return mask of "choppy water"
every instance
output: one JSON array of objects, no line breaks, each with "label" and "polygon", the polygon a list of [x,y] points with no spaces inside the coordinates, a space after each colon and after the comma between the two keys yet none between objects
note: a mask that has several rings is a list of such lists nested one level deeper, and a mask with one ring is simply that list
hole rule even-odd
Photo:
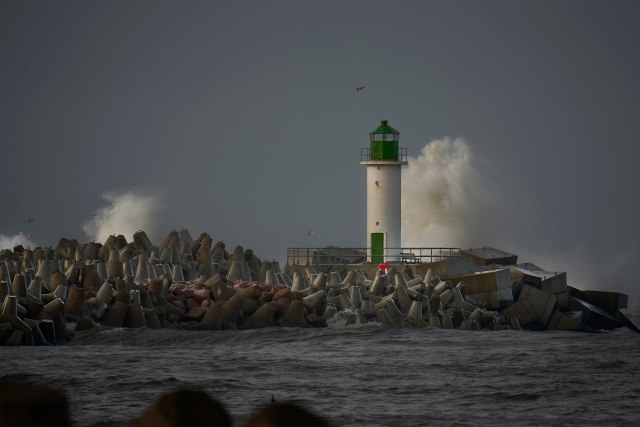
[{"label": "choppy water", "polygon": [[250,413],[271,399],[294,401],[328,418],[334,426],[513,425],[640,425],[640,335],[625,328],[612,332],[591,334],[551,331],[543,332],[431,330],[425,329],[396,329],[369,326],[358,328],[334,329],[269,328],[245,331],[202,331],[98,329],[77,333],[71,344],[65,346],[1,348],[0,377],[10,375],[18,379],[66,390],[76,426],[127,425],[164,392],[183,386],[199,387],[224,404],[233,417],[236,426],[241,426]]}]

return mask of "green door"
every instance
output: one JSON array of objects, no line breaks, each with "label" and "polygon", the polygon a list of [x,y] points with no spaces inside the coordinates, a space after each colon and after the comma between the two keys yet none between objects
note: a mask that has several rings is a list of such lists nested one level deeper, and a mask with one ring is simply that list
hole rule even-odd
[{"label": "green door", "polygon": [[383,262],[384,258],[384,233],[371,233],[371,263],[376,264]]}]

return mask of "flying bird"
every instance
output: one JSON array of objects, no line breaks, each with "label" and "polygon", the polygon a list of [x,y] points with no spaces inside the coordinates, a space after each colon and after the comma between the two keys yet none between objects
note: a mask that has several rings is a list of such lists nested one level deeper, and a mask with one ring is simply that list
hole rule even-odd
[{"label": "flying bird", "polygon": [[33,218],[29,218],[27,221],[27,223],[33,223],[34,221],[34,219]]},{"label": "flying bird", "polygon": [[367,87],[363,86],[359,86],[361,87],[357,87],[356,90],[356,91],[360,91],[365,89]]},{"label": "flying bird", "polygon": [[309,237],[316,232],[314,231],[310,229],[309,229],[306,234],[308,238]]}]

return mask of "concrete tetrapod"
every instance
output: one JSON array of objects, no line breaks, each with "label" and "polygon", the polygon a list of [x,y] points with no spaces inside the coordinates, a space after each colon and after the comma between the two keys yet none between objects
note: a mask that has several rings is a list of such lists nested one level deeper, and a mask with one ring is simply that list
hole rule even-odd
[{"label": "concrete tetrapod", "polygon": [[342,280],[339,272],[334,270],[329,273],[328,281],[327,285],[329,286],[327,287],[335,287],[342,282]]},{"label": "concrete tetrapod", "polygon": [[253,279],[251,272],[251,269],[247,261],[242,261],[241,264],[241,276],[243,281],[252,281]]},{"label": "concrete tetrapod", "polygon": [[28,318],[24,319],[24,321],[31,329],[31,334],[34,340],[34,345],[42,345],[47,346],[52,344],[48,342],[40,328],[40,324],[46,321],[41,321]]},{"label": "concrete tetrapod", "polygon": [[313,281],[313,287],[318,290],[326,290],[327,276],[325,273],[318,273],[315,277]]},{"label": "concrete tetrapod", "polygon": [[172,275],[173,281],[178,282],[186,281],[185,280],[182,269],[179,264],[176,264],[172,266]]},{"label": "concrete tetrapod", "polygon": [[131,301],[128,305],[124,323],[124,327],[135,328],[139,328],[147,326],[147,325],[143,309],[141,305],[140,298],[140,291],[136,290],[132,290],[130,294],[131,298]]},{"label": "concrete tetrapod", "polygon": [[241,262],[245,260],[245,253],[243,247],[239,245],[237,245],[234,249],[232,256],[233,260],[236,261]]},{"label": "concrete tetrapod", "polygon": [[27,297],[27,289],[24,275],[20,273],[14,275],[11,290],[13,295],[20,297]]},{"label": "concrete tetrapod", "polygon": [[394,300],[386,300],[384,303],[384,308],[389,315],[392,320],[394,325],[400,325],[404,319],[404,315],[402,313],[393,301]]},{"label": "concrete tetrapod", "polygon": [[41,300],[42,296],[42,284],[41,280],[33,279],[30,284],[27,290],[28,294],[29,294],[34,298],[38,300]]},{"label": "concrete tetrapod", "polygon": [[71,319],[76,320],[81,317],[86,317],[86,305],[85,290],[74,285],[72,285],[69,289],[67,297],[65,302],[64,309],[64,313],[66,317]]},{"label": "concrete tetrapod", "polygon": [[283,326],[294,327],[305,327],[305,318],[304,320],[305,308],[303,302],[298,300],[292,300],[289,305],[289,307],[284,317]]},{"label": "concrete tetrapod", "polygon": [[452,290],[453,294],[453,298],[456,303],[458,307],[471,312],[475,310],[478,307],[468,302],[463,295],[463,291],[467,286],[466,282],[460,281]]},{"label": "concrete tetrapod", "polygon": [[438,296],[439,296],[448,289],[452,289],[452,285],[451,281],[447,280],[442,280],[444,281],[440,281],[437,285],[435,285],[433,293]]},{"label": "concrete tetrapod", "polygon": [[387,275],[379,276],[381,275],[376,275],[369,289],[369,292],[374,295],[383,296],[385,290],[389,284]]},{"label": "concrete tetrapod", "polygon": [[453,301],[454,297],[453,289],[451,288],[447,288],[449,289],[446,289],[441,293],[438,296],[443,307],[446,307]]},{"label": "concrete tetrapod", "polygon": [[293,278],[293,282],[291,288],[291,290],[296,291],[301,291],[307,288],[308,287],[306,282],[303,276],[299,272],[295,272]]},{"label": "concrete tetrapod", "polygon": [[260,307],[250,316],[243,322],[239,329],[242,330],[248,329],[261,328],[274,325],[274,317],[276,310],[277,304],[273,303],[265,303]]},{"label": "concrete tetrapod", "polygon": [[242,265],[237,261],[232,261],[230,268],[227,275],[227,279],[230,281],[242,281]]},{"label": "concrete tetrapod", "polygon": [[404,320],[404,324],[409,326],[420,327],[426,326],[424,320],[422,316],[422,301],[414,300],[411,304],[408,314]]},{"label": "concrete tetrapod", "polygon": [[109,308],[107,312],[102,321],[103,325],[110,327],[122,327],[124,323],[125,317],[127,315],[128,305],[121,301],[115,301]]},{"label": "concrete tetrapod", "polygon": [[303,298],[303,303],[306,308],[310,312],[314,310],[322,304],[326,298],[326,293],[323,289],[314,293]]},{"label": "concrete tetrapod", "polygon": [[63,301],[65,301],[67,297],[68,291],[68,286],[66,285],[58,285],[53,292],[54,299],[58,298]]},{"label": "concrete tetrapod", "polygon": [[390,316],[386,309],[382,308],[383,309],[376,310],[376,320],[380,323],[381,323],[385,326],[395,326],[395,324],[393,320]]},{"label": "concrete tetrapod", "polygon": [[133,265],[130,259],[125,261],[123,261],[123,278],[128,276],[130,277],[134,277],[135,273],[133,269]]},{"label": "concrete tetrapod", "polygon": [[137,285],[142,285],[148,283],[150,279],[149,273],[148,262],[148,258],[144,253],[140,253],[138,256],[135,275],[134,280]]},{"label": "concrete tetrapod", "polygon": [[220,246],[217,246],[213,249],[212,256],[213,261],[218,263],[219,264],[223,264],[224,262],[224,247]]},{"label": "concrete tetrapod", "polygon": [[[51,292],[55,292],[56,288],[60,286],[68,286],[68,281],[66,275],[58,271],[57,271],[52,274],[52,275],[48,283],[48,288]],[[45,287],[47,287],[47,285],[45,282]]]},{"label": "concrete tetrapod", "polygon": [[275,286],[279,284],[277,277],[274,271],[270,268],[266,271],[265,278],[265,282],[266,284],[271,286]]},{"label": "concrete tetrapod", "polygon": [[43,260],[39,265],[36,274],[37,277],[40,277],[43,282],[45,282],[46,286],[49,282],[54,271],[53,264],[53,260]]},{"label": "concrete tetrapod", "polygon": [[208,308],[200,323],[205,329],[212,330],[220,330],[222,327],[224,317],[224,313],[223,306],[225,302],[223,301],[216,301],[213,305]]},{"label": "concrete tetrapod", "polygon": [[5,298],[6,296],[11,295],[9,288],[8,282],[4,281],[0,282],[0,313],[2,309],[2,304],[4,304]]},{"label": "concrete tetrapod", "polygon": [[344,285],[353,285],[357,284],[357,279],[356,272],[352,269],[347,272],[347,274],[341,284]]},{"label": "concrete tetrapod", "polygon": [[162,329],[162,323],[154,306],[151,300],[152,299],[150,294],[146,293],[142,299],[142,293],[141,296],[142,304],[145,320],[148,328],[153,329]]},{"label": "concrete tetrapod", "polygon": [[352,304],[355,309],[361,308],[362,303],[363,299],[360,286],[356,285],[349,285],[348,287],[350,299]]},{"label": "concrete tetrapod", "polygon": [[13,328],[21,331],[25,334],[31,334],[31,327],[25,323],[22,319],[18,317],[18,313],[17,308],[18,304],[17,301],[17,297],[13,295],[7,295],[5,298],[1,315],[3,320],[8,321]]},{"label": "concrete tetrapod", "polygon": [[104,262],[100,260],[96,260],[95,263],[96,268],[96,272],[101,282],[102,281],[108,279],[108,275],[107,268]]},{"label": "concrete tetrapod", "polygon": [[352,303],[349,297],[345,294],[341,294],[337,296],[337,297],[334,301],[337,307],[340,311],[351,310],[351,311],[356,309],[355,308]]},{"label": "concrete tetrapod", "polygon": [[440,322],[439,317],[436,315],[431,315],[430,317],[429,315],[428,325],[429,327],[434,328],[441,328],[442,326]]},{"label": "concrete tetrapod", "polygon": [[81,287],[89,291],[93,291],[99,287],[103,281],[98,274],[95,264],[91,264],[87,265],[86,264],[82,266],[81,275]]},{"label": "concrete tetrapod", "polygon": [[54,319],[58,314],[62,314],[64,312],[64,308],[65,304],[62,299],[58,297],[53,299],[53,300],[46,304],[44,306],[40,316],[42,318]]},{"label": "concrete tetrapod", "polygon": [[64,274],[67,283],[78,283],[80,278],[80,269],[75,266],[77,265],[71,264],[66,270]]},{"label": "concrete tetrapod", "polygon": [[405,289],[406,283],[405,286],[399,285],[396,286],[395,294],[397,298],[400,309],[404,315],[408,314],[412,304],[412,302],[407,293],[406,287]]},{"label": "concrete tetrapod", "polygon": [[113,288],[110,283],[105,281],[100,288],[97,293],[96,297],[95,314],[98,319],[101,319],[104,315],[108,308],[107,304],[111,299],[115,292]]},{"label": "concrete tetrapod", "polygon": [[396,289],[400,287],[406,290],[408,287],[405,276],[401,273],[397,273],[394,277],[394,281]]},{"label": "concrete tetrapod", "polygon": [[235,330],[239,328],[237,322],[240,315],[243,304],[243,300],[238,296],[234,294],[229,300],[225,302],[223,306],[224,320],[224,328]]},{"label": "concrete tetrapod", "polygon": [[224,282],[221,277],[214,284],[210,286],[211,291],[215,300],[220,300],[227,301],[231,299],[235,293],[233,289]]},{"label": "concrete tetrapod", "polygon": [[453,329],[453,325],[451,317],[449,314],[446,313],[440,316],[439,315],[441,327],[443,329]]}]

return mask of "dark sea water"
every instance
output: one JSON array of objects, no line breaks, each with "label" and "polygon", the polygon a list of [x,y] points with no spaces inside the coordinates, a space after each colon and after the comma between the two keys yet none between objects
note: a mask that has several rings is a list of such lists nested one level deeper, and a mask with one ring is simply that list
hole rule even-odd
[{"label": "dark sea water", "polygon": [[1,347],[0,376],[66,390],[75,426],[104,426],[127,425],[163,393],[181,387],[199,387],[222,403],[232,415],[235,426],[241,426],[251,413],[274,397],[278,401],[292,401],[326,417],[335,426],[366,426],[487,425],[522,426],[545,425],[579,426],[640,425],[640,335],[626,329],[601,333],[433,330],[429,329],[398,329],[368,325],[361,327],[311,329],[271,328],[243,331],[206,331],[95,329],[77,333],[69,345],[50,347]]}]

